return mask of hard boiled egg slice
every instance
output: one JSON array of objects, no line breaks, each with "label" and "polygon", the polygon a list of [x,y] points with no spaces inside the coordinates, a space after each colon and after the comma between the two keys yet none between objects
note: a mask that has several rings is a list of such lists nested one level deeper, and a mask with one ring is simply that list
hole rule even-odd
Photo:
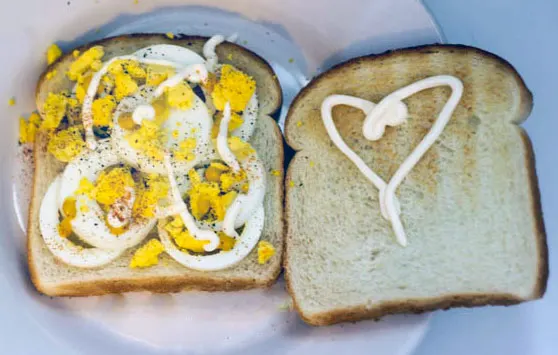
[{"label": "hard boiled egg slice", "polygon": [[[97,248],[113,250],[120,250],[133,247],[144,239],[156,223],[156,219],[132,219],[126,231],[119,235],[113,234],[105,223],[104,212],[96,201],[84,195],[80,195],[77,199],[77,216],[71,221],[72,229],[80,239]],[[58,199],[58,208],[61,209],[65,199],[74,195],[83,177],[92,182],[96,181],[101,171],[107,168],[121,163],[120,159],[111,146],[108,140],[98,141],[98,148],[93,151],[87,151],[69,163],[62,174],[60,191]]]},{"label": "hard boiled egg slice", "polygon": [[[194,159],[186,160],[173,158],[171,163],[177,174],[184,174],[201,161],[209,159],[213,151],[211,141],[211,129],[213,122],[206,105],[200,98],[195,95],[191,107],[185,110],[173,108],[169,109],[168,117],[160,127],[164,134],[164,148],[170,152],[180,148],[180,143],[189,138],[193,139],[196,146],[193,151]],[[120,116],[126,112],[130,112],[131,99],[118,106],[114,115],[111,141],[116,152],[125,162],[137,168],[143,172],[150,173],[167,174],[162,159],[150,156],[132,147],[126,137],[128,133],[119,123]],[[148,101],[137,99],[134,107],[150,105]]]},{"label": "hard boiled egg slice", "polygon": [[259,206],[245,225],[233,248],[229,251],[222,251],[216,254],[208,255],[192,255],[186,251],[180,250],[171,239],[170,235],[163,227],[162,223],[159,223],[158,230],[161,241],[165,248],[165,251],[175,260],[179,263],[189,268],[202,271],[211,271],[224,269],[232,266],[244,259],[257,244],[263,229],[265,215],[263,206]]},{"label": "hard boiled egg slice", "polygon": [[94,248],[84,248],[76,245],[66,238],[61,237],[58,230],[59,219],[58,208],[58,196],[61,184],[61,178],[57,177],[50,185],[41,203],[39,221],[40,230],[45,243],[47,247],[54,256],[69,265],[82,268],[92,268],[102,266],[109,263],[119,257],[122,253],[124,249],[116,250],[109,250]]}]

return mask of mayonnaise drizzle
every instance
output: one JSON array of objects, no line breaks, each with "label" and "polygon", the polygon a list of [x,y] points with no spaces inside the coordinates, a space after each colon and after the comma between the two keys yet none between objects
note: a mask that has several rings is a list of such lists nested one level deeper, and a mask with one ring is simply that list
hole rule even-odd
[{"label": "mayonnaise drizzle", "polygon": [[240,164],[228,146],[228,129],[231,117],[231,109],[228,101],[225,105],[217,139],[217,150],[222,159],[234,172],[238,172],[242,168],[246,173],[249,183],[249,189],[247,193],[238,196],[227,210],[223,223],[223,232],[229,236],[234,237],[238,236],[235,229],[241,226],[248,221],[258,206],[263,203],[265,192],[265,169],[255,154],[246,157]]},{"label": "mayonnaise drizzle", "polygon": [[[399,217],[399,208],[394,192],[404,179],[440,135],[451,117],[463,94],[463,84],[458,78],[447,75],[440,75],[423,79],[393,92],[380,101],[378,105],[366,100],[346,95],[332,95],[327,97],[322,104],[321,109],[322,119],[329,136],[335,144],[379,190],[380,208],[383,216],[391,222],[398,243],[403,246],[407,245],[406,233]],[[393,126],[401,124],[407,120],[408,112],[402,101],[415,93],[439,86],[449,86],[452,90],[451,96],[443,107],[431,129],[412,152],[400,166],[387,184],[365,164],[363,160],[352,150],[345,143],[336,129],[332,116],[332,108],[337,105],[347,105],[361,109],[367,115],[363,127],[363,135],[370,140],[376,140],[381,138],[387,125]]]},{"label": "mayonnaise drizzle", "polygon": [[[118,60],[131,60],[150,65],[157,65],[170,66],[174,68],[183,68],[180,64],[170,61],[155,59],[150,59],[140,58],[134,55],[126,55],[112,58],[103,65],[100,70],[93,75],[84,98],[82,109],[82,120],[85,131],[87,147],[91,149],[96,149],[96,143],[93,128],[92,106],[98,87],[103,76],[106,75],[111,64]],[[159,96],[164,92],[164,88],[170,86],[174,86],[182,80],[186,79],[192,82],[199,82],[207,79],[207,71],[204,65],[200,64],[192,64],[184,68],[178,73],[165,81],[159,85],[154,94],[155,98]]]},{"label": "mayonnaise drizzle", "polygon": [[238,36],[236,33],[234,33],[227,38],[222,35],[214,35],[204,44],[203,49],[203,54],[206,59],[206,66],[209,72],[215,72],[217,65],[218,61],[218,57],[216,53],[216,47],[222,43],[226,40],[230,42],[235,42]]},{"label": "mayonnaise drizzle", "polygon": [[210,230],[205,230],[198,227],[193,217],[188,210],[185,203],[182,198],[175,178],[174,173],[170,159],[170,155],[166,154],[164,158],[164,162],[167,172],[171,191],[171,195],[174,201],[177,206],[182,206],[183,208],[177,208],[181,212],[178,214],[182,217],[183,222],[190,234],[195,238],[199,240],[206,240],[210,242],[204,245],[204,249],[207,251],[214,251],[219,245],[220,239],[214,231]]}]

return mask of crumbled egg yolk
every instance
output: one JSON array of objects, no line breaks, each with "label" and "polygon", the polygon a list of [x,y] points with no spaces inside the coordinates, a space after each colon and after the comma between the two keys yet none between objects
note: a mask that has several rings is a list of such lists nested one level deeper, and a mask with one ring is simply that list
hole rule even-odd
[{"label": "crumbled egg yolk", "polygon": [[76,97],[79,102],[79,103],[83,103],[84,98],[86,95],[88,87],[92,77],[92,73],[88,73],[88,74],[83,75],[78,78],[76,87],[75,92]]},{"label": "crumbled egg yolk", "polygon": [[172,32],[167,32],[166,35],[166,37],[170,39],[174,39],[175,36],[174,35]]},{"label": "crumbled egg yolk", "polygon": [[146,72],[146,84],[152,86],[157,86],[167,79],[175,74],[174,68],[168,66],[156,65],[148,65]]},{"label": "crumbled egg yolk", "polygon": [[55,158],[63,162],[68,162],[73,159],[82,152],[86,145],[82,135],[82,131],[80,126],[74,126],[56,133],[52,132],[47,146],[47,151],[51,153]]},{"label": "crumbled egg yolk", "polygon": [[225,172],[229,170],[229,167],[221,163],[216,162],[212,162],[209,167],[205,170],[205,177],[207,181],[219,183],[220,181],[220,176]]},{"label": "crumbled egg yolk", "polygon": [[144,268],[156,265],[159,261],[159,255],[164,251],[164,247],[161,242],[157,239],[151,239],[134,253],[129,265],[130,268]]},{"label": "crumbled egg yolk", "polygon": [[80,51],[76,49],[72,52],[72,54],[74,58],[78,58],[80,54]]},{"label": "crumbled egg yolk", "polygon": [[240,160],[244,160],[245,159],[256,152],[254,148],[247,142],[243,141],[240,137],[233,136],[228,139],[228,143],[229,147],[234,155]]},{"label": "crumbled egg yolk", "polygon": [[62,208],[63,216],[62,220],[58,226],[58,231],[61,237],[66,238],[70,236],[72,229],[71,221],[75,218],[77,214],[76,203],[76,199],[72,197],[69,197],[64,200]]},{"label": "crumbled egg yolk", "polygon": [[100,60],[104,55],[104,50],[102,46],[94,46],[86,51],[78,57],[76,59],[70,66],[67,75],[70,80],[77,81],[80,76],[81,76],[90,69],[98,68],[101,63]]},{"label": "crumbled egg yolk", "polygon": [[294,181],[289,181],[289,187],[295,187],[295,185]]},{"label": "crumbled egg yolk", "polygon": [[125,138],[132,147],[137,150],[156,160],[163,160],[163,154],[162,143],[165,137],[164,133],[157,124],[158,123],[148,120],[143,120],[141,126],[135,131],[129,133]]},{"label": "crumbled egg yolk", "polygon": [[10,106],[14,106],[16,103],[16,101],[14,97],[10,98],[8,101],[8,105]]},{"label": "crumbled egg yolk", "polygon": [[218,248],[222,250],[223,251],[229,251],[233,249],[236,243],[236,239],[232,237],[228,236],[224,233],[219,231],[218,235],[220,239],[220,242]]},{"label": "crumbled egg yolk", "polygon": [[45,76],[46,79],[49,80],[53,78],[57,73],[57,70],[54,70],[47,72]]},{"label": "crumbled egg yolk", "polygon": [[260,241],[258,244],[258,251],[257,249],[258,257],[258,263],[261,264],[265,264],[275,253],[275,249],[272,244],[266,241]]},{"label": "crumbled egg yolk", "polygon": [[117,100],[120,101],[125,97],[134,94],[138,89],[138,85],[136,81],[132,77],[132,76],[123,72],[119,72],[114,75],[114,81],[115,85],[114,94]]},{"label": "crumbled egg yolk", "polygon": [[48,47],[46,55],[47,59],[47,64],[49,65],[56,61],[62,54],[61,50],[57,44],[53,44]]},{"label": "crumbled egg yolk", "polygon": [[277,177],[281,176],[281,172],[278,170],[273,170],[271,173],[272,175]]},{"label": "crumbled egg yolk", "polygon": [[120,73],[129,74],[132,78],[139,79],[146,79],[146,71],[138,61],[127,59],[120,59],[113,62],[108,68],[108,72],[115,76]]},{"label": "crumbled egg yolk", "polygon": [[182,110],[186,110],[190,108],[193,104],[195,95],[193,91],[189,85],[184,82],[182,82],[174,86],[166,88],[167,98],[167,102],[170,107],[178,108]]},{"label": "crumbled egg yolk", "polygon": [[245,109],[248,102],[254,93],[256,88],[256,83],[254,79],[246,74],[236,69],[232,65],[224,64],[221,68],[219,80],[213,89],[212,96],[213,102],[217,110],[223,111],[225,106],[226,102],[230,103],[232,111],[239,112],[243,111]]},{"label": "crumbled egg yolk", "polygon": [[50,92],[47,97],[44,103],[44,120],[41,126],[41,128],[49,130],[57,128],[65,114],[69,101],[67,97],[62,94],[55,94]]},{"label": "crumbled egg yolk", "polygon": [[113,204],[118,200],[127,194],[127,190],[134,187],[135,183],[129,169],[118,167],[106,172],[107,171],[102,171],[97,180],[95,188],[95,198],[100,203],[109,206]]},{"label": "crumbled egg yolk", "polygon": [[189,251],[201,253],[205,251],[204,246],[210,241],[204,240],[199,240],[193,237],[188,231],[185,227],[183,222],[180,216],[176,216],[164,227],[179,248],[189,250]]},{"label": "crumbled egg yolk", "polygon": [[[243,118],[241,116],[234,112],[232,112],[230,122],[229,120],[228,133],[230,133],[239,128],[244,122]],[[217,138],[220,128],[220,124],[223,116],[221,111],[216,116],[215,121],[212,127],[212,137],[213,139]]]},{"label": "crumbled egg yolk", "polygon": [[28,120],[20,116],[19,127],[20,130],[19,135],[19,142],[22,144],[28,143],[32,143],[35,141],[35,137],[36,133],[39,128],[41,121],[40,117],[35,111],[30,115]]},{"label": "crumbled egg yolk", "polygon": [[137,196],[132,209],[133,216],[147,218],[151,218],[155,216],[156,211],[159,201],[167,197],[169,189],[169,184],[167,179],[163,176],[155,174],[149,174],[144,179],[144,184],[140,184],[140,187],[137,192]]},{"label": "crumbled egg yolk", "polygon": [[76,196],[80,195],[84,195],[89,197],[90,198],[94,199],[94,193],[95,187],[93,183],[86,178],[82,178],[79,183],[78,187],[74,193]]},{"label": "crumbled egg yolk", "polygon": [[177,160],[182,161],[192,161],[195,159],[195,155],[193,152],[197,145],[196,138],[187,138],[178,144],[178,148],[174,152],[174,156]]},{"label": "crumbled egg yolk", "polygon": [[224,219],[227,209],[232,203],[237,196],[237,191],[231,191],[224,194],[216,182],[201,182],[201,178],[197,172],[192,168],[188,173],[192,187],[188,192],[190,207],[192,214],[196,219],[200,220],[207,216],[210,211],[211,213],[210,217],[214,217],[217,221],[221,221]]},{"label": "crumbled egg yolk", "polygon": [[244,170],[240,170],[239,172],[235,172],[231,171],[225,172],[220,175],[220,186],[223,191],[230,191],[236,186],[240,185],[245,182],[247,178],[246,174]]},{"label": "crumbled egg yolk", "polygon": [[116,101],[112,95],[107,95],[103,97],[95,100],[94,100],[92,104],[92,109],[93,121],[94,125],[99,126],[112,126],[112,115],[116,107]]}]

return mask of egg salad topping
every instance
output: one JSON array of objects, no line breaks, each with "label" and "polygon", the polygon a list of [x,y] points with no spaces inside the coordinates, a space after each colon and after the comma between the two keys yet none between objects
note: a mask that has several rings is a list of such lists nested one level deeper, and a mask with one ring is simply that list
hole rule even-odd
[{"label": "egg salad topping", "polygon": [[[223,39],[217,36],[206,43],[203,52],[206,59],[188,48],[167,44],[156,44],[121,57],[107,58],[104,47],[99,45],[82,50],[75,50],[62,63],[70,62],[64,75],[72,82],[72,87],[63,91],[46,93],[40,111],[20,120],[20,144],[34,143],[36,131],[45,131],[48,136],[47,151],[60,161],[68,163],[64,171],[52,185],[42,204],[51,204],[41,209],[42,221],[53,221],[56,230],[49,229],[45,222],[41,227],[45,241],[50,250],[66,263],[80,267],[93,267],[106,264],[121,255],[124,250],[139,245],[158,224],[159,239],[151,239],[136,250],[128,265],[132,268],[146,268],[157,264],[161,253],[166,252],[181,265],[200,270],[216,270],[231,266],[246,257],[258,242],[263,226],[263,195],[265,191],[265,172],[255,150],[249,143],[258,115],[258,104],[255,79],[232,65],[215,63],[215,48]],[[258,247],[258,261],[264,264],[273,254],[273,246]],[[47,55],[49,63],[55,62],[62,53],[58,47],[52,46]],[[59,73],[61,64],[55,63],[50,69],[50,80]],[[85,248],[72,244],[75,237],[89,246]]]},{"label": "egg salad topping", "polygon": [[164,252],[164,248],[160,241],[156,239],[151,239],[144,245],[139,248],[134,254],[130,262],[129,266],[132,268],[144,268],[153,266],[158,264],[159,260],[159,255]]},{"label": "egg salad topping", "polygon": [[231,106],[232,111],[237,112],[243,111],[246,107],[256,88],[255,80],[246,74],[236,69],[231,65],[226,64],[221,67],[219,80],[213,89],[212,96],[213,102],[218,111],[223,111],[226,103],[229,102]]}]

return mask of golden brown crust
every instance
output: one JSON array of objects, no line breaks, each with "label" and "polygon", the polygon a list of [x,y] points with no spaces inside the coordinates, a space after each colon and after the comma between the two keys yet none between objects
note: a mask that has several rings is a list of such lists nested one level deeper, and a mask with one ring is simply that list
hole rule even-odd
[{"label": "golden brown crust", "polygon": [[[424,299],[414,299],[386,302],[370,308],[363,306],[336,309],[316,314],[306,314],[298,304],[296,294],[293,290],[288,261],[288,256],[292,234],[290,230],[289,187],[286,188],[285,203],[286,228],[287,232],[285,239],[286,246],[283,262],[287,290],[293,299],[294,307],[306,323],[318,326],[329,325],[342,322],[381,318],[387,315],[401,313],[419,313],[441,309],[447,309],[455,307],[474,307],[488,305],[512,305],[531,299],[541,298],[545,292],[549,273],[548,262],[548,251],[537,177],[535,167],[535,158],[529,137],[523,129],[518,127],[521,131],[526,154],[526,165],[529,172],[532,210],[536,220],[536,229],[535,234],[537,239],[539,260],[539,268],[536,285],[531,296],[527,299],[522,299],[510,294],[460,294]],[[422,53],[427,54],[445,51],[478,54],[492,59],[509,70],[514,77],[518,86],[521,90],[521,96],[518,120],[512,123],[518,124],[526,120],[531,111],[533,104],[532,95],[519,74],[509,62],[493,54],[477,48],[460,45],[428,45],[391,51],[376,55],[371,55],[355,58],[337,65],[315,78],[295,97],[287,115],[285,126],[285,136],[287,144],[293,148],[296,152],[287,169],[285,185],[291,182],[292,164],[303,149],[290,139],[289,129],[296,107],[306,99],[307,95],[323,81],[329,80],[348,67],[357,66],[369,61],[414,53]]]},{"label": "golden brown crust", "polygon": [[531,111],[532,105],[532,95],[526,86],[523,80],[514,67],[506,60],[494,54],[475,47],[463,45],[452,45],[437,44],[435,45],[426,45],[406,48],[387,51],[380,54],[372,54],[354,58],[336,65],[312,79],[312,81],[299,92],[292,102],[286,117],[285,128],[285,136],[287,144],[292,148],[297,151],[302,147],[297,147],[295,143],[290,140],[289,127],[289,122],[296,107],[300,102],[304,101],[308,94],[323,81],[328,81],[331,77],[335,77],[339,72],[344,70],[348,67],[358,66],[365,63],[379,59],[386,59],[391,57],[402,56],[413,53],[431,54],[443,51],[456,52],[465,54],[470,53],[475,53],[492,59],[508,69],[512,73],[514,73],[519,87],[523,88],[522,111],[523,116],[525,120]]},{"label": "golden brown crust", "polygon": [[526,132],[520,128],[524,146],[527,152],[526,162],[529,172],[530,187],[532,200],[531,200],[533,213],[536,219],[536,232],[538,246],[539,258],[539,271],[537,279],[537,285],[532,298],[541,298],[544,294],[546,290],[549,272],[548,255],[548,249],[544,222],[537,176],[535,164],[535,158],[534,153],[530,139]]},{"label": "golden brown crust", "polygon": [[[281,271],[281,260],[273,261],[268,265],[270,270],[263,277],[253,278],[245,276],[230,276],[225,279],[210,273],[204,274],[190,274],[167,276],[139,276],[99,280],[59,283],[52,285],[42,282],[35,257],[31,243],[28,236],[28,262],[31,280],[39,292],[51,296],[85,296],[136,291],[149,291],[158,293],[171,292],[177,292],[185,290],[220,291],[231,291],[256,288],[266,288],[274,284]],[[273,120],[264,115],[272,114],[281,107],[282,92],[277,78],[268,63],[256,54],[242,47],[232,43],[226,42],[218,47],[218,54],[223,50],[229,53],[240,53],[245,63],[257,63],[258,68],[265,70],[268,82],[272,83],[267,86],[273,93],[268,95],[274,99],[268,101],[261,119]],[[37,182],[39,178],[44,185],[44,176],[40,176],[41,165],[49,165],[48,161],[44,162],[46,155],[46,138],[39,132],[35,145],[35,169],[32,202],[28,221],[28,233],[40,233],[35,219],[39,217],[31,211],[37,211],[42,199],[37,193]],[[162,43],[174,43],[187,46],[195,44],[198,48],[209,38],[196,36],[187,36],[177,35],[174,40],[170,40],[164,35],[142,34],[109,38],[87,44],[77,49],[82,51],[93,46],[106,44],[110,41],[124,41],[148,39],[160,39]],[[64,65],[71,59],[71,53],[63,56],[45,70],[38,81],[36,95],[37,105],[40,111],[44,97],[45,88],[65,81],[64,76],[55,84],[51,80],[46,82],[45,74]],[[284,151],[281,143],[277,160],[273,162],[273,166],[281,168],[284,164]],[[278,211],[280,220],[280,230],[275,232],[282,236],[281,240],[283,244],[284,228],[284,218],[282,208]],[[276,122],[272,124],[274,140],[282,143],[282,136]],[[276,187],[280,201],[280,205],[283,206],[284,185],[277,182]],[[57,75],[64,75],[62,70]]]},{"label": "golden brown crust", "polygon": [[314,315],[306,314],[297,305],[296,301],[294,301],[294,307],[306,323],[316,326],[321,326],[330,325],[343,322],[357,321],[369,319],[377,319],[391,314],[410,313],[418,314],[436,310],[446,310],[457,307],[474,307],[490,305],[502,305],[507,306],[517,304],[524,300],[516,298],[512,295],[500,294],[489,295],[485,294],[471,294],[469,295],[450,295],[443,297],[420,300],[407,300],[388,302],[383,303],[372,308],[368,308],[361,306],[351,308],[337,309]]}]

